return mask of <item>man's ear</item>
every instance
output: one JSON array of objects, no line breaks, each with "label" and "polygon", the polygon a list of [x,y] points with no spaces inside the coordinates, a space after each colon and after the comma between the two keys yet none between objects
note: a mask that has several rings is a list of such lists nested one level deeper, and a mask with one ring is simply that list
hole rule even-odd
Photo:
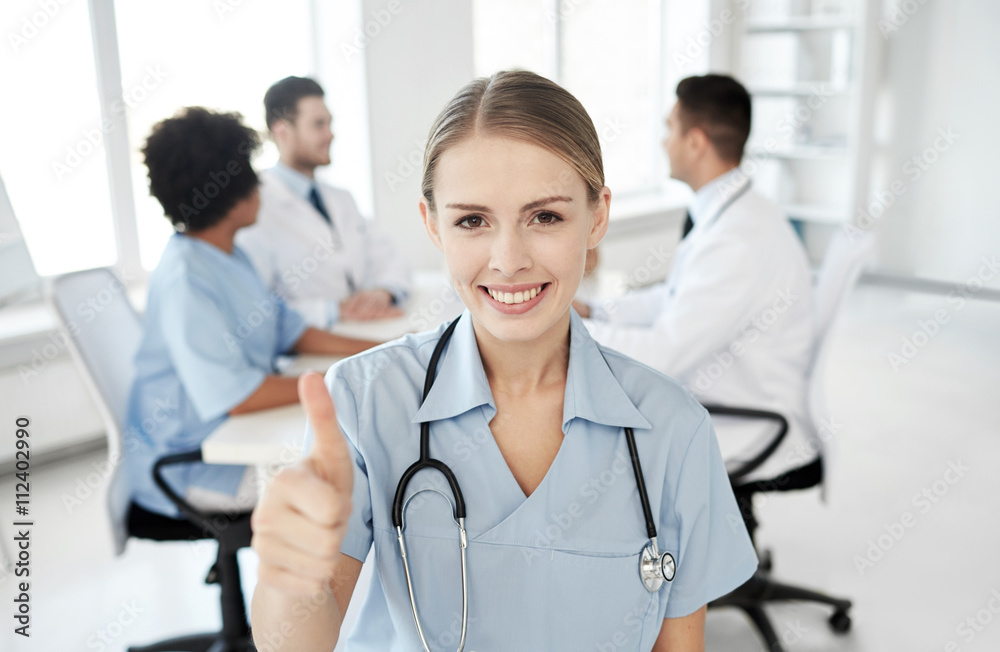
[{"label": "man's ear", "polygon": [[426,198],[421,196],[419,202],[419,210],[421,214],[425,228],[431,240],[437,248],[443,252],[443,247],[438,229],[438,225],[435,213],[432,211]]},{"label": "man's ear", "polygon": [[699,158],[705,154],[712,145],[705,131],[699,127],[690,127],[688,137],[688,143],[692,153]]},{"label": "man's ear", "polygon": [[280,118],[271,124],[270,134],[273,141],[278,145],[282,145],[287,141],[293,126],[289,120],[282,118]]},{"label": "man's ear", "polygon": [[601,188],[598,198],[595,203],[592,215],[592,226],[587,241],[587,249],[594,249],[603,238],[607,231],[609,223],[611,192],[607,185]]}]

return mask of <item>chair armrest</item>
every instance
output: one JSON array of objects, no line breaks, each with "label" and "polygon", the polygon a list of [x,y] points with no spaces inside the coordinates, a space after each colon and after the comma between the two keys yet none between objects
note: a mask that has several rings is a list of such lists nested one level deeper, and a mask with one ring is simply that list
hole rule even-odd
[{"label": "chair armrest", "polygon": [[787,434],[788,430],[788,422],[784,416],[775,412],[747,408],[705,404],[704,406],[709,413],[727,416],[732,416],[770,421],[775,422],[778,426],[778,431],[771,441],[755,456],[736,469],[728,473],[731,484],[746,476],[759,467],[773,454]]},{"label": "chair armrest", "polygon": [[212,524],[210,517],[193,506],[178,494],[174,490],[166,481],[162,474],[162,469],[167,466],[197,462],[202,462],[202,454],[200,449],[196,449],[189,452],[167,455],[160,458],[155,462],[152,471],[154,482],[187,519],[207,532],[216,536],[216,529]]}]

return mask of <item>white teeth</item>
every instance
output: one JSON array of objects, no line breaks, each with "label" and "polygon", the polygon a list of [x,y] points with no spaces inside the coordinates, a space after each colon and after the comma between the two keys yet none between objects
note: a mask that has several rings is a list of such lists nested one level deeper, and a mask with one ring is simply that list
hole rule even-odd
[{"label": "white teeth", "polygon": [[527,291],[512,293],[506,293],[488,289],[489,293],[493,299],[499,302],[507,304],[519,304],[534,298],[542,291],[542,286]]}]

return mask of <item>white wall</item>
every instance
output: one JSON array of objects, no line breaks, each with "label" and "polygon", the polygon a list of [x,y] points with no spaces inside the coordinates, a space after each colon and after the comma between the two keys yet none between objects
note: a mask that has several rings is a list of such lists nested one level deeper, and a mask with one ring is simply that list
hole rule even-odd
[{"label": "white wall", "polygon": [[[896,20],[899,29],[888,32],[886,48],[887,71],[887,125],[891,133],[888,154],[888,181],[898,177],[907,187],[881,219],[880,258],[886,270],[953,282],[965,282],[981,268],[983,256],[1000,255],[1000,200],[996,174],[1000,152],[1000,31],[1000,4],[994,0],[954,0],[925,2],[914,14]],[[934,145],[936,141],[945,151],[928,153],[928,159],[938,157],[923,170],[907,161]],[[952,144],[939,137],[939,130],[950,131],[956,135]],[[1000,289],[1000,273],[985,284]],[[873,185],[872,191],[888,189],[886,179]]]},{"label": "white wall", "polygon": [[423,149],[431,123],[449,99],[473,77],[472,3],[468,0],[361,0],[366,24],[389,13],[391,19],[364,49],[366,65],[371,176],[374,195],[374,213],[395,238],[405,256],[417,269],[442,269],[443,260],[426,235],[418,210]]}]

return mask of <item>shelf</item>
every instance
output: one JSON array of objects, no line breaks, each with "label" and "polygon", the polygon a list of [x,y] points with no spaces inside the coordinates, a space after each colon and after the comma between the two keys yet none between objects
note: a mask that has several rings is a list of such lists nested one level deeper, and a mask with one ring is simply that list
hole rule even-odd
[{"label": "shelf", "polygon": [[847,221],[848,213],[847,207],[816,204],[782,204],[782,208],[791,219],[799,219],[811,222],[830,224],[842,224]]},{"label": "shelf", "polygon": [[804,16],[802,17],[792,17],[781,19],[766,19],[751,20],[746,23],[746,32],[751,33],[778,32],[797,32],[844,29],[855,29],[856,21],[852,18],[840,16]]},{"label": "shelf", "polygon": [[748,83],[747,88],[751,96],[808,96],[816,94],[827,96],[848,96],[852,94],[851,88],[831,85],[831,82],[819,81],[797,82],[790,84],[758,84]]},{"label": "shelf", "polygon": [[842,147],[811,145],[802,145],[792,147],[782,148],[775,150],[768,150],[762,147],[748,147],[749,153],[756,158],[775,158],[797,160],[843,162],[848,162],[848,151],[846,147]]}]

